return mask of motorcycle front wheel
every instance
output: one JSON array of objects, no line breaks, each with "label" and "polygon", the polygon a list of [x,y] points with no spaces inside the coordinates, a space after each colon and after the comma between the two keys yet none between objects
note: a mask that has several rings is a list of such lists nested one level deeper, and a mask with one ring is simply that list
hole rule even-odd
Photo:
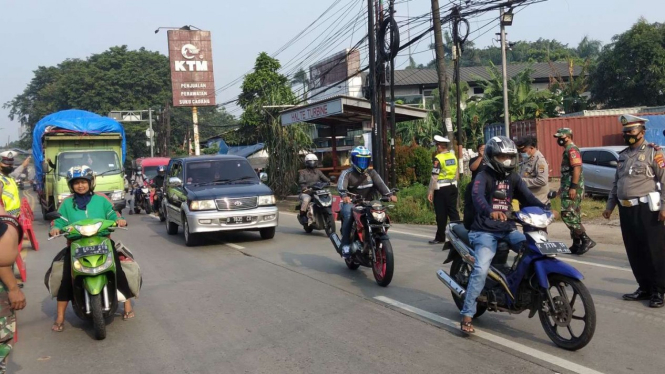
[{"label": "motorcycle front wheel", "polygon": [[375,279],[378,285],[384,287],[388,286],[392,279],[394,271],[394,259],[391,242],[387,239],[377,239],[375,242],[375,256],[372,268]]},{"label": "motorcycle front wheel", "polygon": [[[473,270],[471,266],[465,262],[458,256],[453,262],[450,269],[450,276],[462,287],[466,290],[468,286],[468,282],[470,275]],[[464,303],[464,299],[456,296],[451,290],[452,297],[456,305],[460,311],[463,309]],[[485,313],[487,309],[486,305],[477,304],[476,311],[474,318],[478,318]]]},{"label": "motorcycle front wheel", "polygon": [[101,340],[105,339],[106,335],[106,323],[103,315],[101,294],[95,295],[90,295],[90,304],[92,312],[93,327],[94,329],[95,337],[97,340]]},{"label": "motorcycle front wheel", "polygon": [[580,280],[557,274],[552,274],[548,277],[549,283],[549,290],[554,304],[554,308],[550,305],[544,290],[544,305],[539,311],[539,318],[544,329],[549,338],[558,346],[567,350],[576,351],[586,346],[593,337],[596,325],[596,316],[595,307],[590,293],[584,284]]}]

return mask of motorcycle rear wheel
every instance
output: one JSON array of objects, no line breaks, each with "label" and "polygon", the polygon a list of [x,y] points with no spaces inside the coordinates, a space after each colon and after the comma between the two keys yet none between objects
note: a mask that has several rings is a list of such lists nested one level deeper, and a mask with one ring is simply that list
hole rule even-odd
[{"label": "motorcycle rear wheel", "polygon": [[325,223],[325,231],[327,236],[330,236],[331,234],[336,232],[336,224],[334,219],[332,215],[328,215],[324,217]]},{"label": "motorcycle rear wheel", "polygon": [[[450,276],[462,287],[466,290],[468,286],[468,280],[472,270],[471,266],[465,262],[459,257],[456,257],[451,265],[450,272]],[[476,311],[474,318],[478,318],[486,312],[488,306],[477,304]],[[458,297],[451,291],[452,296],[456,305],[460,311],[463,309],[464,303],[464,299]]]},{"label": "motorcycle rear wheel", "polygon": [[96,340],[101,340],[105,339],[106,335],[106,324],[105,319],[103,315],[101,294],[95,295],[90,295],[90,304],[92,312],[93,326]]},{"label": "motorcycle rear wheel", "polygon": [[[540,321],[548,337],[558,346],[566,350],[575,351],[585,347],[591,340],[595,332],[596,322],[596,316],[595,307],[590,293],[584,284],[580,280],[557,274],[551,274],[548,278],[552,297],[556,306],[556,310],[546,312],[541,308],[539,312]],[[583,321],[584,326],[577,336],[571,324],[575,321]],[[584,316],[574,315],[581,306],[584,310]],[[580,301],[576,303],[578,297]]]},{"label": "motorcycle rear wheel", "polygon": [[373,273],[376,281],[379,286],[386,287],[389,285],[392,280],[394,271],[394,259],[391,242],[387,239],[376,240],[375,257],[372,266]]}]

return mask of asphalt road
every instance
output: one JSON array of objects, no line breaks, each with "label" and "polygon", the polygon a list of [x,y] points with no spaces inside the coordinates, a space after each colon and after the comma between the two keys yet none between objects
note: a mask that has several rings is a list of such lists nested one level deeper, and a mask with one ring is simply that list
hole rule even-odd
[{"label": "asphalt road", "polygon": [[[55,301],[50,298],[43,283],[43,275],[56,252],[64,246],[64,240],[46,241],[47,225],[37,217],[35,226],[41,247],[37,253],[28,248],[27,261],[28,280],[24,287],[29,306],[18,314],[19,339],[10,357],[10,373],[101,373],[120,372],[143,373],[448,373],[565,373],[660,373],[665,365],[661,339],[665,334],[665,309],[648,309],[645,303],[621,301],[620,295],[636,288],[620,241],[616,241],[617,228],[598,228],[598,246],[582,258],[570,258],[583,274],[596,304],[598,322],[595,336],[589,346],[575,353],[556,348],[546,336],[537,317],[528,319],[526,314],[516,315],[487,313],[475,322],[480,333],[467,339],[458,332],[459,313],[446,289],[434,275],[447,254],[425,242],[433,236],[431,227],[395,225],[391,235],[396,261],[395,276],[389,288],[376,286],[370,269],[348,270],[323,233],[305,234],[292,213],[282,213],[276,238],[264,242],[253,232],[210,236],[208,244],[193,248],[185,247],[182,235],[168,236],[162,223],[144,214],[129,216],[129,231],[118,231],[113,237],[131,248],[142,268],[144,281],[140,297],[135,302],[136,319],[124,321],[118,316],[107,328],[108,336],[103,342],[92,339],[91,327],[68,310],[64,333],[49,331],[55,316]],[[565,229],[552,225],[552,238],[565,240]]]}]

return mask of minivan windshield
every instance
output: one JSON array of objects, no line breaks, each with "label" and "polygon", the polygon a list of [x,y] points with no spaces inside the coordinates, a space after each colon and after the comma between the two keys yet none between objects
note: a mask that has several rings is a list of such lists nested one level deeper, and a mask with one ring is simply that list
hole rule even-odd
[{"label": "minivan windshield", "polygon": [[60,154],[57,159],[58,176],[66,176],[68,170],[72,167],[85,165],[90,167],[95,174],[99,175],[103,173],[106,175],[120,174],[122,170],[117,154],[113,151],[68,151]]},{"label": "minivan windshield", "polygon": [[204,161],[188,162],[186,168],[186,184],[204,184],[259,183],[257,175],[248,162],[245,159],[237,160],[210,160]]}]

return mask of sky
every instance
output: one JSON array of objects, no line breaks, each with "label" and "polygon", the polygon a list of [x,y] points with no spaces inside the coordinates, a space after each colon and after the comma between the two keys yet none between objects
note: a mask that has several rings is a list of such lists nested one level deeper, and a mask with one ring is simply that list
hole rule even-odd
[{"label": "sky", "polygon": [[[330,11],[295,43],[275,56],[286,66],[284,72],[289,73],[300,63],[319,60],[353,45],[367,33],[367,26],[362,19],[341,39],[319,50],[315,48],[326,33],[355,18],[366,4],[366,0],[264,0],[242,1],[218,0],[179,1],[163,0],[57,0],[0,0],[0,38],[3,52],[0,57],[0,144],[18,139],[19,123],[8,118],[9,110],[1,108],[3,104],[22,92],[33,77],[33,71],[39,66],[52,66],[70,58],[84,59],[92,54],[100,53],[113,46],[126,45],[131,49],[142,48],[167,54],[166,31],[154,32],[157,27],[192,25],[212,32],[215,87],[221,88],[251,70],[258,54],[263,51],[273,55],[282,46],[303,30],[333,4]],[[641,16],[652,22],[665,22],[665,0],[548,0],[519,10],[507,32],[509,41],[555,39],[575,47],[584,35],[608,44],[612,37],[629,29]],[[498,45],[495,34],[498,30],[498,12],[481,15],[471,21],[469,38],[479,47]],[[405,31],[407,15],[413,18],[431,12],[431,0],[397,0],[396,10],[401,32]],[[428,49],[433,37],[428,35],[410,51],[416,62],[426,64],[434,57]],[[240,81],[217,93],[217,103],[235,99],[240,91]],[[430,24],[412,25],[409,34],[413,37]],[[406,66],[408,52],[397,57],[397,68]],[[231,105],[227,108],[235,115],[241,114],[238,108]],[[441,7],[453,1],[439,0]],[[402,39],[402,45],[409,39],[406,34]],[[311,52],[310,60],[303,60]]]}]

